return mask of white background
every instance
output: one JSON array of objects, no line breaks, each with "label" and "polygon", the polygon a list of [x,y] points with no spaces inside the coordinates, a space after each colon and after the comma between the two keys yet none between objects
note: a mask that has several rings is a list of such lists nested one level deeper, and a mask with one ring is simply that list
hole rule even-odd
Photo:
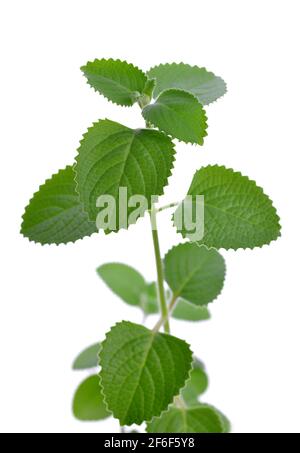
[{"label": "white background", "polygon": [[[255,251],[223,252],[228,268],[225,288],[220,298],[211,307],[212,321],[192,325],[172,320],[172,332],[189,341],[199,357],[205,362],[210,378],[210,387],[204,399],[222,410],[231,419],[234,432],[300,432],[300,383],[299,211],[300,94],[299,45],[300,37],[298,0],[227,0],[149,1],[3,0],[0,7],[1,79],[0,89],[1,127],[1,287],[0,345],[1,351],[0,430],[6,432],[116,432],[119,426],[113,418],[101,423],[81,423],[73,418],[70,410],[73,391],[85,374],[71,371],[72,360],[82,348],[102,338],[111,325],[123,319],[141,322],[141,314],[113,296],[96,275],[95,267],[108,261],[126,262],[141,270],[149,280],[155,278],[154,261],[148,219],[142,220],[128,231],[106,237],[97,235],[67,246],[42,246],[31,243],[18,234],[23,208],[41,183],[53,173],[73,161],[81,136],[95,119],[107,117],[133,127],[143,125],[138,106],[131,109],[114,106],[89,88],[78,68],[88,60],[105,57],[125,59],[145,69],[161,62],[181,61],[206,67],[224,78],[228,85],[228,94],[218,102],[208,107],[209,129],[204,148],[177,144],[177,163],[164,201],[180,199],[185,193],[195,170],[209,163],[219,163],[238,170],[256,180],[272,198],[282,219],[282,239]],[[172,229],[168,212],[159,218],[162,252],[180,240]],[[156,319],[149,319],[150,327]]]}]

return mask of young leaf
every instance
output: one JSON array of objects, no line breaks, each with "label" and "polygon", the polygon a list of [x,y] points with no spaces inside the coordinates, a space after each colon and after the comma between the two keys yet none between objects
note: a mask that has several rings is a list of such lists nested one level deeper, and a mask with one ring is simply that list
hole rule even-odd
[{"label": "young leaf", "polygon": [[111,415],[107,410],[101,393],[101,389],[99,383],[99,376],[93,375],[86,379],[80,384],[75,393],[73,401],[73,412],[75,417],[80,420],[85,421],[93,421],[105,419]]},{"label": "young leaf", "polygon": [[74,174],[73,167],[67,166],[65,169],[61,170],[45,182],[33,196],[25,210],[21,229],[21,233],[32,241],[43,244],[57,244],[73,242],[86,236],[90,236],[97,230],[94,222],[90,222],[87,215],[84,211],[75,188]]},{"label": "young leaf", "polygon": [[[109,120],[101,120],[92,126],[84,136],[76,158],[77,164],[75,168],[77,185],[81,201],[91,220],[95,221],[99,213],[105,212],[103,206],[97,208],[97,199],[102,195],[111,195],[117,206],[109,218],[109,226],[105,225],[105,229],[109,231],[127,228],[129,224],[134,223],[145,211],[150,205],[152,196],[162,194],[173,166],[174,154],[173,144],[165,134],[154,130],[139,129],[133,130]],[[126,197],[128,201],[132,195],[143,195],[148,202],[148,206],[142,206],[135,218],[136,206],[127,207],[126,200],[121,199],[124,215],[117,207],[119,203],[119,188],[127,189]],[[103,221],[98,219],[97,225],[103,228]]]},{"label": "young leaf", "polygon": [[175,63],[171,64],[163,64],[154,67],[147,72],[148,76],[156,79],[156,84],[154,92],[155,99],[163,91],[172,88],[178,88],[189,92],[196,96],[200,103],[204,105],[211,103],[226,93],[226,85],[222,78],[215,76],[212,72],[208,72],[205,68],[200,68],[196,66],[191,66],[187,64],[180,63],[178,64]]},{"label": "young leaf", "polygon": [[223,257],[214,249],[209,250],[203,246],[199,246],[195,243],[184,243],[173,247],[164,258],[165,278],[169,286],[173,292],[173,297],[181,297],[193,304],[198,305],[206,305],[214,300],[220,293],[223,286],[225,275],[225,263]]},{"label": "young leaf", "polygon": [[112,291],[127,303],[131,305],[141,305],[141,294],[146,291],[147,285],[141,274],[131,267],[127,265],[119,263],[106,263],[96,269],[98,274]]},{"label": "young leaf", "polygon": [[89,84],[97,91],[114,103],[125,106],[132,106],[143,92],[147,81],[146,75],[138,68],[124,61],[110,59],[108,60],[103,59],[99,60],[97,59],[92,62],[89,62],[81,68]]},{"label": "young leaf", "polygon": [[165,410],[179,392],[188,378],[192,363],[192,354],[186,342],[170,335],[154,332],[140,325],[124,321],[115,325],[106,336],[100,352],[101,384],[109,410],[113,413],[114,417],[119,419],[121,425],[140,424]]},{"label": "young leaf", "polygon": [[206,306],[197,306],[188,302],[183,299],[179,299],[175,306],[175,307],[172,313],[172,317],[177,319],[189,321],[197,321],[206,320],[210,319],[210,314]]},{"label": "young leaf", "polygon": [[219,412],[212,407],[207,405],[199,404],[198,406],[192,407],[179,407],[171,406],[168,411],[163,413],[160,417],[156,417],[149,423],[147,423],[147,432],[150,433],[222,433],[226,432],[226,427],[221,416],[220,416]]},{"label": "young leaf", "polygon": [[100,343],[96,343],[83,350],[76,358],[74,361],[72,369],[76,370],[81,370],[93,368],[98,366],[98,355],[100,348]]},{"label": "young leaf", "polygon": [[206,122],[207,118],[204,109],[198,101],[192,94],[182,90],[174,89],[170,89],[161,93],[155,102],[146,106],[143,110],[142,113],[146,121],[149,122],[171,136],[187,143],[203,144],[203,139],[206,135],[207,124]]},{"label": "young leaf", "polygon": [[194,406],[199,404],[199,396],[205,392],[208,386],[208,377],[203,368],[202,364],[196,359],[193,364],[193,368],[190,374],[190,377],[185,386],[181,391],[181,395],[185,403],[189,407]]},{"label": "young leaf", "polygon": [[[196,172],[187,195],[204,195],[204,235],[200,243],[210,247],[229,249],[248,248],[260,247],[280,237],[280,229],[279,218],[269,198],[256,183],[240,173],[224,167],[216,165],[205,167]],[[181,232],[184,237],[188,235],[184,228]]]}]

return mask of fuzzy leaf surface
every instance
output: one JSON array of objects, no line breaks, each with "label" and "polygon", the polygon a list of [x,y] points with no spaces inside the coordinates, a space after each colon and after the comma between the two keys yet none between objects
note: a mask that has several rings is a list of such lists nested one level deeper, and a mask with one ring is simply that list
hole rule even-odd
[{"label": "fuzzy leaf surface", "polygon": [[[196,172],[188,192],[190,196],[204,195],[204,235],[200,243],[210,247],[229,249],[248,248],[260,247],[280,237],[280,229],[279,218],[270,199],[256,183],[240,173],[222,166],[215,165],[205,167]],[[187,237],[187,233],[183,228],[182,235]]]},{"label": "fuzzy leaf surface", "polygon": [[211,406],[199,404],[198,406],[192,407],[178,408],[174,406],[171,406],[168,411],[163,413],[160,417],[154,418],[151,422],[147,424],[147,432],[150,433],[224,433],[226,429],[224,422],[218,411],[217,411]]},{"label": "fuzzy leaf surface", "polygon": [[100,374],[101,384],[107,405],[114,417],[119,419],[121,425],[141,424],[144,420],[151,420],[153,416],[161,414],[178,394],[188,378],[192,363],[192,354],[186,342],[170,335],[154,332],[140,325],[124,321],[117,324],[110,330],[102,344],[102,349],[100,353],[100,362],[101,370]]},{"label": "fuzzy leaf surface", "polygon": [[61,170],[45,182],[33,196],[25,210],[21,229],[21,233],[32,241],[43,244],[57,244],[73,242],[86,236],[90,236],[97,230],[94,222],[90,222],[87,215],[84,211],[78,196],[74,179],[75,174],[72,166],[67,166],[65,169]]},{"label": "fuzzy leaf surface", "polygon": [[100,348],[100,343],[97,343],[90,346],[85,349],[78,355],[74,361],[73,365],[73,369],[76,370],[81,370],[93,368],[98,366],[98,355]]},{"label": "fuzzy leaf surface", "polygon": [[192,94],[182,90],[174,89],[170,89],[161,93],[154,103],[148,105],[143,109],[142,113],[145,119],[153,125],[171,136],[187,143],[203,144],[203,140],[206,135],[207,124],[206,121],[207,120],[205,112],[202,106]]},{"label": "fuzzy leaf surface", "polygon": [[88,62],[85,66],[81,67],[81,69],[87,79],[90,86],[114,103],[125,106],[131,106],[136,102],[143,91],[147,82],[147,77],[140,69],[124,61],[109,59],[97,59],[92,62]]},{"label": "fuzzy leaf surface", "polygon": [[103,396],[101,393],[101,389],[99,383],[99,375],[91,375],[80,384],[75,393],[73,401],[73,413],[76,418],[83,421],[93,421],[105,419],[111,415],[107,410],[103,400]]},{"label": "fuzzy leaf surface", "polygon": [[156,84],[154,92],[154,97],[157,98],[162,91],[172,88],[178,88],[189,92],[196,96],[200,103],[204,105],[211,103],[226,93],[226,85],[222,78],[217,76],[203,68],[181,63],[174,63],[170,64],[161,64],[150,69],[147,73],[149,77],[156,79]]},{"label": "fuzzy leaf surface", "polygon": [[[127,189],[127,199],[134,195],[141,195],[145,197],[150,208],[151,196],[162,194],[173,166],[174,155],[173,142],[163,133],[155,130],[141,129],[134,130],[109,120],[101,120],[92,126],[84,136],[78,151],[77,164],[75,168],[77,187],[82,203],[91,220],[95,221],[99,213],[105,209],[97,206],[97,200],[102,195],[111,195],[116,202],[116,207],[119,206],[119,188]],[[113,222],[114,216],[109,217],[111,222],[105,229],[110,231],[125,228],[124,219],[118,208],[114,212],[116,221],[114,226]],[[125,214],[125,224],[135,223],[136,218],[130,218],[131,214],[135,216],[136,206],[130,206]],[[144,214],[146,207],[142,206],[137,218]],[[101,221],[97,226],[102,227]],[[123,201],[121,206],[126,207]]]},{"label": "fuzzy leaf surface", "polygon": [[165,278],[175,297],[182,297],[187,301],[196,305],[206,305],[214,300],[220,293],[224,284],[225,272],[225,263],[223,257],[214,249],[209,250],[204,246],[199,247],[196,243],[184,243],[173,247],[167,254],[164,260]]}]

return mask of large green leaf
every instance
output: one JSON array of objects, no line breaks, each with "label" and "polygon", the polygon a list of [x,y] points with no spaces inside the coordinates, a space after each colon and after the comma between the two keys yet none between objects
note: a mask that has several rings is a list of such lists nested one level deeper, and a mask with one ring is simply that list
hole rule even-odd
[{"label": "large green leaf", "polygon": [[181,391],[181,395],[186,405],[190,407],[199,404],[199,396],[205,392],[208,386],[208,377],[204,369],[202,364],[198,360],[194,360],[193,367],[192,371],[190,373],[190,377],[185,386]]},{"label": "large green leaf", "polygon": [[[166,135],[158,131],[143,129],[132,130],[120,124],[107,120],[101,120],[92,126],[84,136],[76,158],[77,164],[75,168],[77,185],[81,201],[91,220],[97,220],[98,227],[103,227],[108,231],[117,230],[135,222],[150,206],[152,196],[162,194],[173,166],[174,151],[172,142]],[[99,197],[108,195],[112,196],[116,203],[116,208],[109,217],[108,225],[104,226],[103,217],[99,221],[99,216],[106,212],[106,206],[97,207],[97,201]],[[126,200],[135,195],[141,195],[147,200],[148,206],[131,206],[126,210],[127,205]],[[121,187],[128,192],[124,197],[119,196]],[[124,214],[118,208],[120,202],[122,209],[126,209]]]},{"label": "large green leaf", "polygon": [[192,354],[186,342],[170,335],[154,332],[140,325],[124,321],[114,326],[106,336],[105,340],[102,344],[102,349],[100,353],[100,363],[101,369],[100,376],[106,403],[114,416],[120,420],[121,425],[141,424],[144,420],[150,420],[153,416],[161,414],[178,394],[188,378],[192,363]]},{"label": "large green leaf", "polygon": [[100,343],[97,343],[90,346],[85,349],[78,355],[74,361],[73,365],[73,369],[76,370],[80,370],[93,368],[98,366],[98,355],[100,347]]},{"label": "large green leaf", "polygon": [[176,304],[174,309],[172,312],[172,317],[177,319],[189,321],[197,321],[206,320],[210,319],[210,314],[206,306],[197,306],[191,303],[190,303],[183,299],[179,299]]},{"label": "large green leaf", "polygon": [[99,92],[111,101],[124,106],[131,106],[136,102],[143,92],[147,82],[147,77],[140,69],[124,61],[109,59],[103,59],[99,60],[97,59],[92,62],[89,62],[81,68],[88,82],[95,90]]},{"label": "large green leaf", "polygon": [[225,265],[223,257],[214,249],[209,250],[204,246],[199,247],[196,243],[184,243],[173,247],[164,258],[165,278],[173,293],[173,297],[181,297],[194,304],[199,305],[206,305],[214,300],[220,293],[223,286],[225,275]]},{"label": "large green leaf", "polygon": [[208,104],[214,101],[226,93],[226,85],[222,78],[216,76],[211,72],[209,72],[204,68],[181,63],[173,63],[171,64],[162,64],[151,68],[148,72],[149,77],[156,79],[156,84],[154,92],[154,97],[156,97],[163,91],[172,88],[178,88],[189,92],[196,96],[199,101],[202,105]]},{"label": "large green leaf", "polygon": [[[205,167],[196,172],[188,192],[193,198],[197,195],[204,195],[204,235],[200,243],[210,247],[231,249],[260,247],[276,239],[280,234],[279,218],[270,199],[256,183],[240,173],[224,167],[215,165]],[[184,237],[189,235],[184,229],[181,232]],[[176,224],[176,212],[175,214],[175,226]]]},{"label": "large green leaf", "polygon": [[58,244],[72,242],[90,235],[97,231],[95,222],[90,222],[87,215],[84,211],[75,189],[74,174],[73,167],[67,166],[65,169],[61,170],[45,182],[33,196],[25,210],[21,229],[21,233],[26,237],[35,242],[43,244]]},{"label": "large green leaf", "polygon": [[206,121],[207,120],[205,112],[202,106],[192,94],[182,90],[174,89],[170,89],[161,93],[155,102],[146,106],[143,110],[142,113],[146,121],[157,127],[171,136],[187,143],[203,144],[203,140],[206,135],[207,124]]},{"label": "large green leaf", "polygon": [[190,407],[180,407],[171,406],[168,411],[163,413],[160,417],[155,417],[151,422],[147,424],[147,432],[150,433],[224,433],[227,429],[223,420],[218,411],[212,407],[207,405],[199,404],[198,406]]},{"label": "large green leaf", "polygon": [[95,375],[91,375],[80,384],[75,393],[73,401],[73,410],[74,416],[80,420],[93,421],[105,419],[111,415],[107,410],[106,406],[103,400],[103,396],[101,393],[101,389],[99,383],[99,376]]}]

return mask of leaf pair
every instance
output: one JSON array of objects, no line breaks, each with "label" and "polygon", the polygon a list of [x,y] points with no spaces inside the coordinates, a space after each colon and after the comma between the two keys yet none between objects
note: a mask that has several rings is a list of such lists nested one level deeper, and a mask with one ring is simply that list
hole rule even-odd
[{"label": "leaf pair", "polygon": [[[106,263],[97,269],[98,274],[112,291],[128,304],[138,307],[143,310],[145,315],[154,314],[159,312],[158,298],[157,295],[156,283],[147,283],[142,275],[138,271],[127,265],[119,263]],[[172,314],[173,318],[195,321],[208,319],[210,315],[206,307],[196,306],[191,304],[180,297]]]},{"label": "leaf pair", "polygon": [[[173,149],[166,136],[155,141],[157,146],[156,152],[161,154],[161,158],[157,157],[156,177],[152,179],[142,176],[148,165],[146,146],[142,154],[144,159],[141,163],[141,170],[134,174],[116,159],[115,153],[110,157],[109,150],[105,158],[106,174],[101,167],[98,174],[88,170],[96,165],[102,149],[100,145],[99,155],[92,155],[99,127],[101,137],[103,131],[99,124],[85,135],[83,160],[78,158],[80,171],[79,185],[84,193],[82,206],[75,184],[73,168],[69,165],[44,183],[25,209],[21,231],[28,239],[44,244],[73,242],[97,231],[95,224],[96,210],[96,196],[105,192],[116,193],[122,183],[132,192],[140,191],[149,198],[151,192],[161,194],[171,171],[173,159]],[[204,235],[200,243],[211,247],[229,249],[260,247],[276,239],[280,234],[279,218],[271,201],[255,183],[239,173],[221,166],[207,166],[196,172],[187,195],[191,196],[194,204],[196,195],[204,195]],[[118,157],[123,163],[128,151],[123,143],[117,150]],[[180,231],[184,237],[190,238],[192,232],[181,227]],[[118,124],[109,122],[106,126],[120,128]],[[158,142],[165,143],[166,148],[159,148]],[[178,219],[175,214],[175,225],[179,230]],[[112,165],[116,165],[114,169],[108,166],[108,161]],[[161,134],[155,131],[146,131],[146,136],[150,132]],[[153,143],[149,155],[154,152]],[[134,150],[130,158],[134,160]],[[128,134],[125,127],[125,134],[122,138]],[[144,209],[138,214],[143,215]]]},{"label": "leaf pair", "polygon": [[[57,244],[71,242],[92,234],[101,228],[110,231],[126,228],[144,214],[152,202],[152,197],[162,194],[173,166],[174,152],[172,141],[163,133],[153,130],[134,130],[108,120],[104,120],[97,123],[84,135],[76,161],[76,183],[74,170],[70,165],[45,182],[34,196],[26,208],[21,229],[22,234],[30,239],[43,244]],[[108,206],[109,212],[109,220],[107,224],[106,207],[107,198],[113,203]],[[130,207],[126,202],[133,196],[139,197]],[[120,199],[121,189],[126,189],[126,200]],[[124,210],[124,215],[120,214],[119,204]],[[138,204],[142,195],[144,204]]]},{"label": "leaf pair", "polygon": [[[204,68],[194,67],[182,63],[159,65],[149,70],[146,74],[134,65],[118,60],[107,60],[103,59],[90,62],[81,68],[91,86],[110,100],[120,105],[130,106],[137,102],[143,107],[142,113],[146,121],[173,137],[188,143],[203,144],[203,139],[206,134],[206,115],[202,106],[215,100],[226,93],[226,87],[224,81]],[[153,87],[155,100],[154,104],[149,104],[152,96]]]},{"label": "leaf pair", "polygon": [[225,94],[226,90],[226,86],[223,80],[204,68],[194,67],[183,63],[163,64],[154,67],[145,74],[142,70],[124,61],[109,59],[96,60],[89,62],[81,68],[89,84],[109,100],[117,104],[125,106],[131,106],[138,101],[139,97],[144,94],[151,96],[154,87],[154,97],[156,98],[163,92],[171,88],[180,89],[193,94],[199,101],[203,105],[209,104]]}]

